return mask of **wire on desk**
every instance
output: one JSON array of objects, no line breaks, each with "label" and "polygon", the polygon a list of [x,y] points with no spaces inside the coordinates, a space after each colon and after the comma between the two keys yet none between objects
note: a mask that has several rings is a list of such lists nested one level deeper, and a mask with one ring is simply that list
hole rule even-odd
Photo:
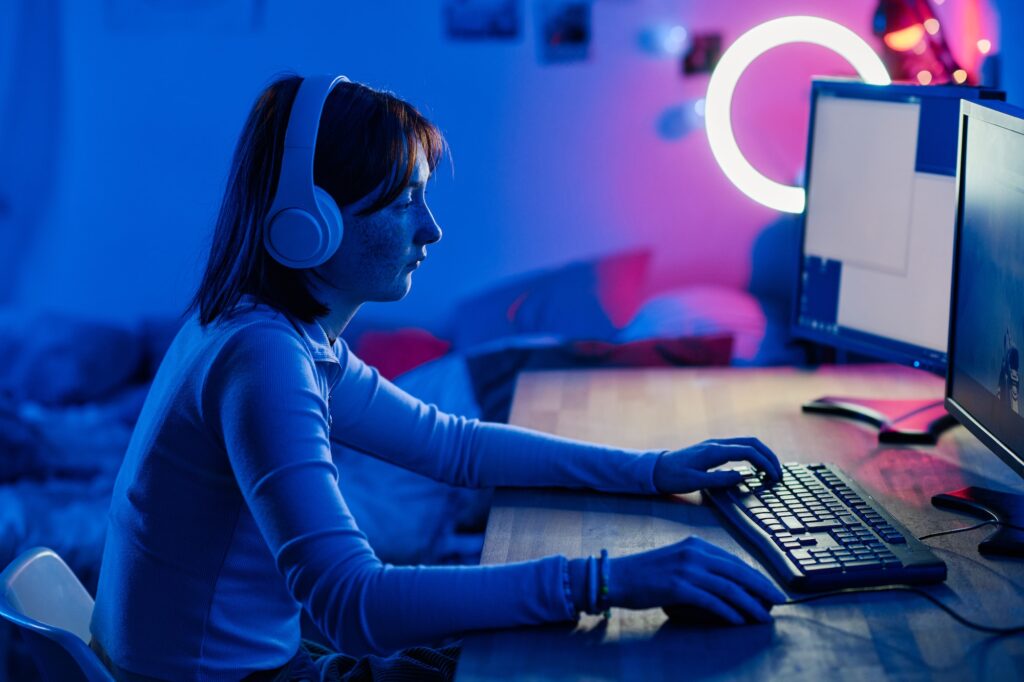
[{"label": "wire on desk", "polygon": [[997,627],[976,623],[965,618],[934,596],[922,590],[908,586],[896,585],[898,586],[886,586],[862,588],[853,588],[831,591],[788,600],[781,606],[804,603],[826,598],[855,594],[893,591],[908,592],[925,598],[943,610],[953,618],[967,627],[988,633],[1006,635],[1024,632],[1024,625],[1005,627]]},{"label": "wire on desk", "polygon": [[918,540],[923,540],[935,537],[963,532],[974,530],[978,528],[995,524],[997,525],[1001,525],[999,521],[995,520],[989,520],[970,526],[935,532],[918,537]]},{"label": "wire on desk", "polygon": [[1024,531],[1024,528],[1003,522],[996,519],[992,519],[970,526],[935,532],[921,536],[917,540],[923,540],[939,536],[969,531],[989,525],[997,525],[1012,529]]}]

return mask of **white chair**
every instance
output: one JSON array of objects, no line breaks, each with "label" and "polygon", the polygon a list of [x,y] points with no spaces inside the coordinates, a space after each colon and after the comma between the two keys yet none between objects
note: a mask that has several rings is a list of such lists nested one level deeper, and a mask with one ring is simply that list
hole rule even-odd
[{"label": "white chair", "polygon": [[44,680],[48,682],[113,682],[113,678],[88,645],[91,638],[89,627],[94,601],[68,566],[52,549],[34,548],[27,551],[13,561],[0,575],[0,616],[18,627]]}]

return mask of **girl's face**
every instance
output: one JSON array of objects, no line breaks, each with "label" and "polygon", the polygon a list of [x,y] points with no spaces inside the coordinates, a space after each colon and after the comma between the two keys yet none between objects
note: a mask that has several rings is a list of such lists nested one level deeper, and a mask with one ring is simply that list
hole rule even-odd
[{"label": "girl's face", "polygon": [[392,203],[369,215],[359,216],[357,212],[372,204],[376,191],[341,210],[344,224],[343,238],[339,250],[316,271],[334,289],[348,301],[353,303],[393,301],[403,298],[410,290],[412,273],[426,257],[426,245],[437,242],[443,235],[426,203],[425,189],[430,173],[422,148],[418,148],[415,167],[409,183]]}]

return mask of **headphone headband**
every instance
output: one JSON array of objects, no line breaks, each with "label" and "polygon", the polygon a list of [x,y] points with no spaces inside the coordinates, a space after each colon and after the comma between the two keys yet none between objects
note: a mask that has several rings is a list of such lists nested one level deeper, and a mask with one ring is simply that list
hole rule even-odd
[{"label": "headphone headband", "polygon": [[290,112],[277,191],[270,211],[271,215],[287,208],[303,208],[316,205],[313,199],[313,172],[316,141],[323,107],[329,94],[338,82],[349,81],[343,76],[320,75],[305,78],[299,88]]},{"label": "headphone headband", "polygon": [[[265,225],[264,242],[271,255],[285,266],[296,268],[307,268],[322,264],[333,254],[341,240],[341,218],[337,206],[326,192],[314,186],[314,166],[316,143],[320,120],[325,102],[331,91],[339,82],[349,82],[345,76],[321,75],[304,78],[299,87],[289,115],[277,188]],[[332,222],[336,222],[337,228],[332,227]]]}]

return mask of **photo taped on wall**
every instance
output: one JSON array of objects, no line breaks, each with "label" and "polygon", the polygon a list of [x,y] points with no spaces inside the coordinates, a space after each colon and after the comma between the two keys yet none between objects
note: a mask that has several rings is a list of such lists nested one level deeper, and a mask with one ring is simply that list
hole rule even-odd
[{"label": "photo taped on wall", "polygon": [[445,0],[443,7],[443,17],[447,38],[459,40],[514,39],[518,37],[520,29],[519,8],[519,0]]},{"label": "photo taped on wall", "polygon": [[587,61],[590,56],[591,30],[591,2],[587,0],[541,0],[536,7],[538,31],[537,35],[539,59],[542,64],[548,64]]}]

